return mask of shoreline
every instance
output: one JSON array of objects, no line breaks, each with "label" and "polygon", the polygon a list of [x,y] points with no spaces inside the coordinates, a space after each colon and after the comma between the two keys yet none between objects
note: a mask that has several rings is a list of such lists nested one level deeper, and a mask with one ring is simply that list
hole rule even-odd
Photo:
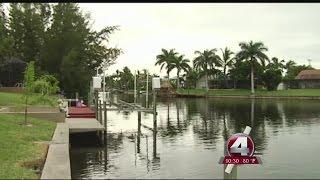
[{"label": "shoreline", "polygon": [[242,95],[207,95],[209,96],[204,95],[186,94],[176,94],[176,97],[181,98],[207,98],[205,97],[212,98],[231,98],[248,99],[303,99],[320,100],[320,96],[262,96],[258,95],[252,96],[253,95],[248,96]]}]

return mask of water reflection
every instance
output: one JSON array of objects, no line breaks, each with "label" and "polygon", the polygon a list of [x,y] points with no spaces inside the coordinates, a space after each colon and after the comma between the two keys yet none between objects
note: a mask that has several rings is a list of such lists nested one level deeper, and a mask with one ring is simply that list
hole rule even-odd
[{"label": "water reflection", "polygon": [[[251,136],[255,143],[256,151],[262,154],[263,165],[252,167],[237,167],[234,174],[239,178],[270,178],[274,177],[291,178],[301,177],[305,178],[320,177],[320,172],[315,170],[317,157],[311,157],[312,153],[316,154],[320,144],[307,142],[305,138],[316,138],[320,132],[319,109],[319,101],[313,100],[281,100],[259,99],[162,99],[157,104],[158,114],[156,127],[153,122],[152,114],[132,112],[108,112],[108,139],[107,146],[102,147],[78,145],[73,141],[71,150],[72,178],[224,178],[231,178],[224,175],[223,166],[216,163],[224,153],[226,141],[232,134],[243,131],[246,125],[252,126]],[[298,150],[301,154],[306,154],[304,158],[295,156]],[[132,97],[124,96],[124,100],[133,102]],[[307,148],[298,147],[302,140]],[[138,101],[145,107],[143,98]],[[155,126],[157,133],[152,130]],[[148,101],[150,108],[152,103]],[[307,169],[305,165],[311,166]]]}]

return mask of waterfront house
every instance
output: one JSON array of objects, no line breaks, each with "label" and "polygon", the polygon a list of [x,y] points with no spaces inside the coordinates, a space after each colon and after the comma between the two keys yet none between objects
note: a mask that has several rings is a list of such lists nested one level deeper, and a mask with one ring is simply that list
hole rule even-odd
[{"label": "waterfront house", "polygon": [[312,70],[302,70],[295,78],[298,82],[298,87],[301,88],[320,88],[320,69],[316,69]]}]

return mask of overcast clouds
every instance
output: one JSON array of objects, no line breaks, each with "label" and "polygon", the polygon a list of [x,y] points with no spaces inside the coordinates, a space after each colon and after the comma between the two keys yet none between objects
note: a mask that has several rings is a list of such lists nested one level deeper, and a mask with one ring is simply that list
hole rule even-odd
[{"label": "overcast clouds", "polygon": [[[113,3],[80,3],[79,5],[84,12],[90,12],[92,20],[94,20],[93,27],[98,30],[105,26],[112,25],[119,25],[121,30],[111,36],[111,41],[112,45],[120,47],[124,50],[124,54],[117,59],[117,64],[110,67],[108,73],[112,73],[117,69],[127,66],[134,70],[137,69],[147,68],[152,72],[159,73],[159,67],[154,66],[155,60],[155,56],[160,53],[161,48],[174,48],[179,52],[186,55],[187,58],[193,59],[195,50],[230,47],[235,52],[239,50],[238,43],[241,41],[263,41],[269,49],[267,54],[272,57],[275,56],[284,60],[292,59],[296,61],[300,64],[308,64],[307,59],[312,59],[311,63],[315,68],[320,68],[320,20],[320,4],[311,3],[309,4],[279,4],[274,3],[266,4],[259,3],[255,4],[250,3],[228,4],[221,3],[217,4],[211,4],[203,3],[199,4],[191,3],[186,4],[176,3],[141,3],[131,4],[121,3],[117,4]],[[162,76],[166,73],[161,72]]]}]

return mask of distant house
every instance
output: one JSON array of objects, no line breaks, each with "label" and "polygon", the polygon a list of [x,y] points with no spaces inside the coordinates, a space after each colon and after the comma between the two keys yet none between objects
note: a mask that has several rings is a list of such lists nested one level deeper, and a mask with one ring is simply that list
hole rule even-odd
[{"label": "distant house", "polygon": [[175,91],[171,84],[167,78],[163,78],[165,79],[161,79],[160,84],[161,88],[160,86],[160,91],[158,93],[159,96],[166,97],[172,97],[176,95]]},{"label": "distant house", "polygon": [[203,75],[197,80],[196,84],[196,88],[201,89],[206,89],[207,85],[209,89],[216,88],[220,87],[219,86],[220,81],[217,79],[217,75],[208,75],[208,86],[206,83],[206,77],[207,76]]},{"label": "distant house", "polygon": [[27,65],[27,63],[20,59],[15,57],[10,57],[12,58],[5,58],[5,60],[1,63],[0,64],[0,86],[9,87],[13,87],[18,85],[16,84],[21,84],[23,81],[24,71]]},{"label": "distant house", "polygon": [[205,89],[207,87],[206,82],[206,78],[207,77],[203,76],[199,78],[196,83],[196,88],[201,89]]},{"label": "distant house", "polygon": [[302,70],[295,78],[298,82],[299,89],[300,88],[320,88],[320,69],[317,69],[313,70]]}]

